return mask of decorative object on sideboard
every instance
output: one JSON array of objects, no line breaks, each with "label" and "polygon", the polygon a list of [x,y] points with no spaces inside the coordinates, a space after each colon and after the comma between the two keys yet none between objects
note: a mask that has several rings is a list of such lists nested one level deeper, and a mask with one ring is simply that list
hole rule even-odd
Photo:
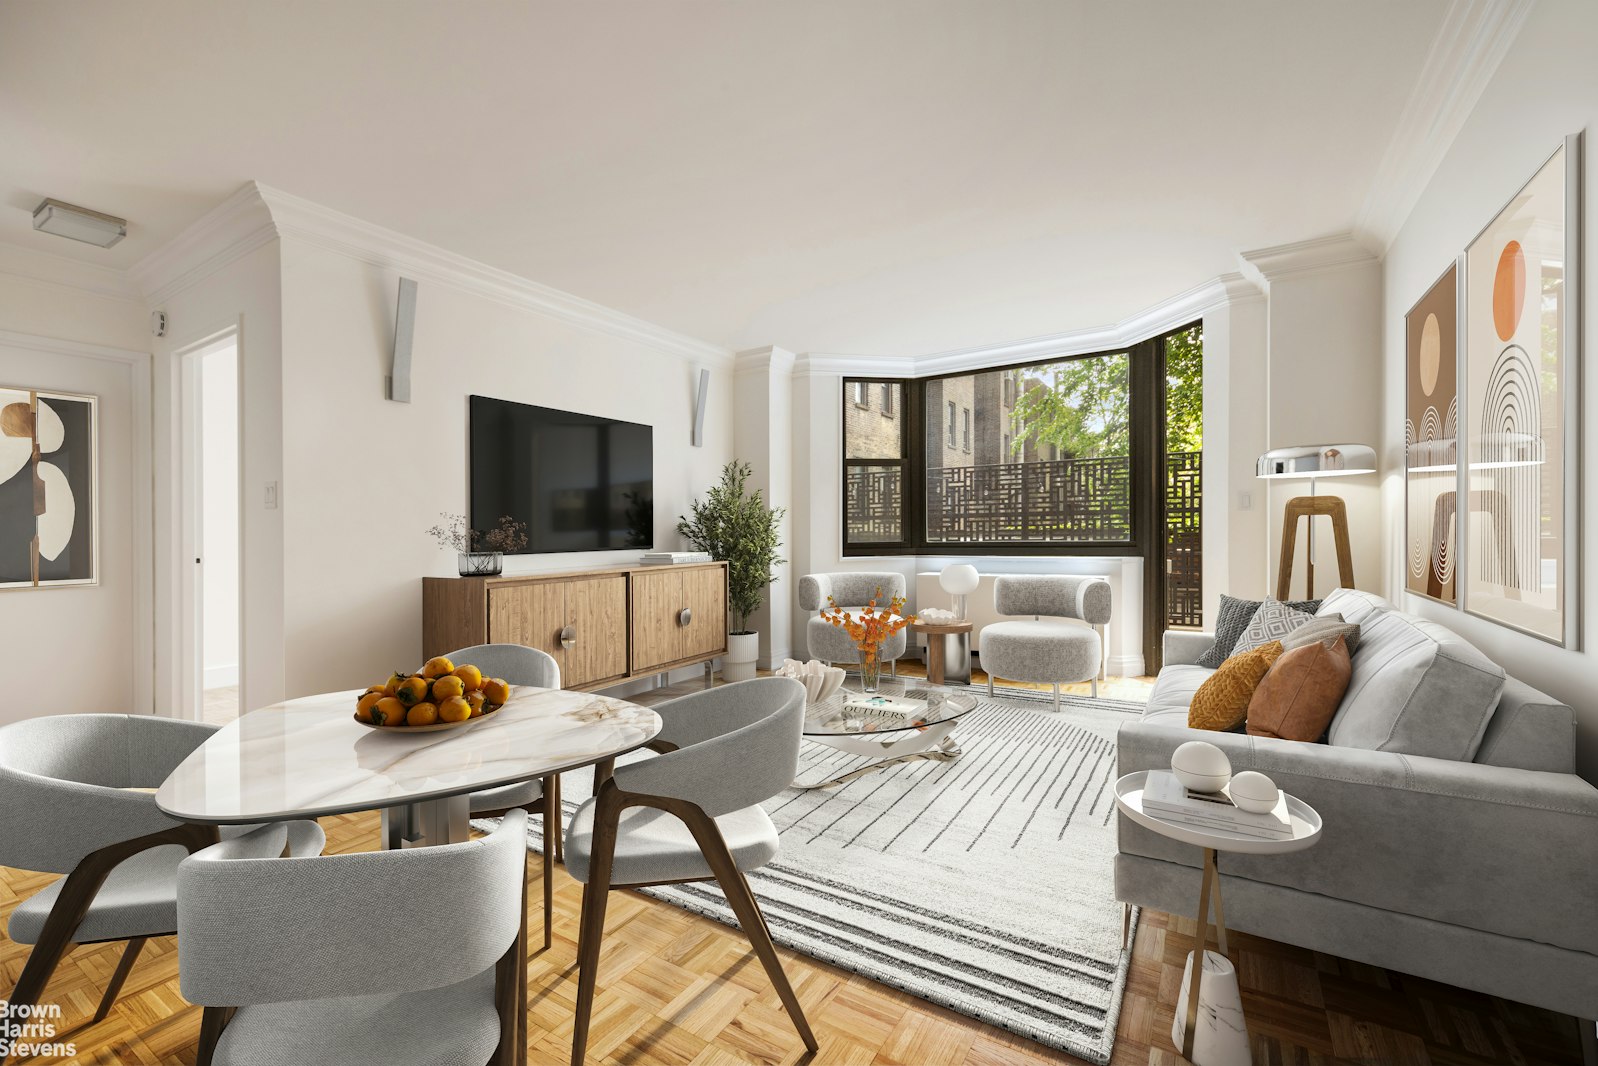
[{"label": "decorative object on sideboard", "polygon": [[1309,479],[1311,495],[1292,498],[1285,504],[1276,599],[1285,601],[1289,598],[1299,520],[1304,517],[1308,521],[1306,565],[1307,598],[1314,598],[1315,518],[1326,517],[1331,521],[1338,562],[1340,586],[1355,588],[1346,506],[1341,497],[1315,494],[1316,478],[1365,475],[1376,473],[1375,449],[1363,444],[1321,444],[1276,448],[1261,455],[1257,461],[1257,476],[1262,479]]},{"label": "decorative object on sideboard", "polygon": [[639,560],[641,565],[655,566],[660,565],[679,565],[705,563],[714,561],[707,552],[680,552],[657,551],[645,553]]},{"label": "decorative object on sideboard", "polygon": [[939,578],[940,587],[951,595],[954,612],[954,619],[963,620],[967,617],[967,596],[978,588],[980,581],[980,575],[976,568],[969,564],[952,564],[941,571]]},{"label": "decorative object on sideboard", "polygon": [[1231,769],[1229,759],[1219,747],[1206,741],[1189,741],[1178,746],[1173,753],[1171,766],[1172,772],[1183,786],[1197,792],[1218,792],[1225,788],[1231,779]]},{"label": "decorative object on sideboard", "polygon": [[806,688],[807,702],[812,704],[828,699],[842,684],[847,672],[843,668],[830,666],[815,658],[805,662],[788,658],[773,672],[778,676],[789,677],[799,680]]},{"label": "decorative object on sideboard", "polygon": [[1241,771],[1230,779],[1227,791],[1234,804],[1245,812],[1265,814],[1275,809],[1280,799],[1280,791],[1270,777],[1257,771]]},{"label": "decorative object on sideboard", "polygon": [[904,597],[891,597],[885,605],[881,603],[882,591],[879,587],[870,602],[856,614],[841,607],[829,596],[829,606],[821,612],[821,618],[846,631],[855,644],[859,655],[863,693],[875,693],[880,685],[881,655],[883,644],[916,621],[916,616],[903,614]]},{"label": "decorative object on sideboard", "polygon": [[458,571],[461,576],[498,576],[502,571],[502,558],[505,553],[514,554],[527,546],[526,524],[502,515],[497,526],[487,532],[469,528],[463,515],[441,512],[440,517],[444,520],[427,531],[443,548],[456,550],[458,557]]},{"label": "decorative object on sideboard", "polygon": [[1490,514],[1492,522],[1466,521],[1460,599],[1465,611],[1558,645],[1577,646],[1580,584],[1580,314],[1585,279],[1579,276],[1582,135],[1569,136],[1465,250],[1464,382],[1460,440],[1467,468],[1465,515]]},{"label": "decorative object on sideboard", "polygon": [[709,553],[713,560],[728,562],[728,595],[732,629],[723,663],[723,679],[730,682],[753,678],[758,652],[758,634],[749,629],[749,618],[758,611],[764,601],[767,587],[776,580],[772,570],[786,561],[778,555],[781,522],[786,513],[784,508],[767,506],[759,489],[745,490],[753,469],[748,463],[735,460],[724,465],[721,481],[690,506],[690,516],[681,516],[676,530],[697,550]]},{"label": "decorative object on sideboard", "polygon": [[98,583],[98,400],[92,396],[0,386],[0,588],[33,588]]}]

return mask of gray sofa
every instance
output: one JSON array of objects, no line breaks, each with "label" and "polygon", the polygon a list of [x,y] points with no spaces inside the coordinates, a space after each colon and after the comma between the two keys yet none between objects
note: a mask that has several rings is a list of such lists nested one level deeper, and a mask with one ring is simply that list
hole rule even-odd
[{"label": "gray sofa", "polygon": [[[1187,729],[1187,702],[1211,670],[1193,664],[1214,639],[1206,633],[1167,633],[1163,666],[1142,719],[1121,728],[1118,739],[1119,773],[1168,767],[1173,750],[1184,741],[1203,738],[1226,750],[1235,771],[1257,769],[1319,810],[1325,824],[1320,842],[1303,852],[1273,856],[1220,855],[1220,868],[1229,926],[1265,937],[1590,1019],[1598,1017],[1598,791],[1575,773],[1575,724],[1573,710],[1501,671],[1461,638],[1366,593],[1338,589],[1319,608],[1363,625],[1351,681],[1323,744]],[[1197,911],[1200,849],[1166,839],[1120,817],[1115,882],[1119,900],[1189,917]]]}]

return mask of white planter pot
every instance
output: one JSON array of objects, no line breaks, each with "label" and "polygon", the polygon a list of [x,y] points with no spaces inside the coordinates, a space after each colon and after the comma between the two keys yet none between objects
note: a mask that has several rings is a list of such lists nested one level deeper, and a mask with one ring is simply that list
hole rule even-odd
[{"label": "white planter pot", "polygon": [[728,638],[728,649],[723,658],[722,677],[724,681],[740,681],[752,679],[756,674],[756,662],[758,658],[759,638],[758,632],[744,634],[730,634]]}]

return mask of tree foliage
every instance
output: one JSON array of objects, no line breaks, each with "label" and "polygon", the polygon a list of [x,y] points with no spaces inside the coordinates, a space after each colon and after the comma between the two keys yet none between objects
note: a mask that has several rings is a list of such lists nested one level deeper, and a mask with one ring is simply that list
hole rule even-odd
[{"label": "tree foliage", "polygon": [[[1129,455],[1130,438],[1128,357],[1125,353],[1069,360],[1028,371],[1012,413],[1015,455],[1023,454],[1027,443],[1056,445],[1064,458],[1087,458]],[[1166,338],[1167,388],[1167,447],[1170,452],[1199,451],[1202,444],[1202,327],[1197,325]]]},{"label": "tree foliage", "polygon": [[776,554],[781,546],[779,528],[786,509],[767,507],[759,489],[746,494],[746,483],[752,472],[751,465],[733,460],[724,467],[720,483],[691,505],[690,516],[680,516],[677,530],[693,547],[729,564],[729,605],[737,634],[747,632],[748,618],[758,610],[764,600],[766,587],[775,580],[771,570],[785,561]]}]

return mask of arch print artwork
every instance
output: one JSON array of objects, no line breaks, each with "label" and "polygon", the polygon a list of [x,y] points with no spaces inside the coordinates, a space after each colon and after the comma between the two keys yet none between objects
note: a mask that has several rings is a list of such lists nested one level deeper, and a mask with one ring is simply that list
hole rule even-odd
[{"label": "arch print artwork", "polygon": [[0,386],[0,589],[94,584],[98,581],[97,532],[97,410],[96,397]]},{"label": "arch print artwork", "polygon": [[1406,353],[1407,379],[1405,429],[1406,469],[1405,581],[1408,591],[1450,604],[1457,603],[1455,569],[1458,552],[1456,501],[1458,481],[1458,297],[1459,269],[1457,263],[1450,266],[1406,316]]},{"label": "arch print artwork", "polygon": [[1451,561],[1459,599],[1467,611],[1560,645],[1577,646],[1579,533],[1577,447],[1579,346],[1578,216],[1580,135],[1564,143],[1466,249],[1464,339],[1461,390],[1464,400],[1459,436],[1465,462],[1454,497],[1470,501],[1459,516],[1462,552]]}]

